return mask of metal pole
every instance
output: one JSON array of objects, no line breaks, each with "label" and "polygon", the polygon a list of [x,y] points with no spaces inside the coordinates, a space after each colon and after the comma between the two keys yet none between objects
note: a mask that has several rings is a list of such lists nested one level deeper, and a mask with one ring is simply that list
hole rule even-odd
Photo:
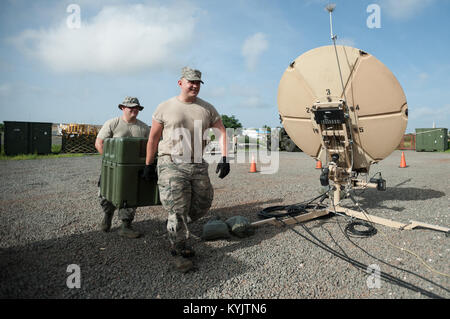
[{"label": "metal pole", "polygon": [[329,12],[330,20],[330,30],[331,38],[334,42],[335,38],[335,37],[333,33],[332,24],[332,13],[334,10],[336,6],[336,4],[329,4],[326,6],[326,10]]}]

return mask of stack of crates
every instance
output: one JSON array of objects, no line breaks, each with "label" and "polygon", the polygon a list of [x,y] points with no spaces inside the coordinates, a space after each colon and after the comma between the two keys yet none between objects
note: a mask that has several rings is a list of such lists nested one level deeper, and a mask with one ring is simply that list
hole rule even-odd
[{"label": "stack of crates", "polygon": [[145,181],[141,176],[143,172],[145,165],[147,138],[127,137],[119,138],[108,138],[104,140],[101,174],[100,191],[101,195],[118,208],[139,207],[161,205],[157,180]]},{"label": "stack of crates", "polygon": [[60,124],[61,131],[62,135],[62,153],[97,153],[95,146],[95,142],[98,131],[96,127],[91,125],[81,124]]}]

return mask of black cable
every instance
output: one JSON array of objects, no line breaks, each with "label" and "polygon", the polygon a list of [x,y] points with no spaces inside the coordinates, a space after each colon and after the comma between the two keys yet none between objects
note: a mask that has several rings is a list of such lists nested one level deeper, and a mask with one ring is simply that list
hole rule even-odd
[{"label": "black cable", "polygon": [[[273,206],[265,208],[258,212],[258,216],[262,219],[266,219],[275,217],[276,218],[289,217],[293,217],[298,216],[304,214],[308,212],[308,210],[315,209],[322,209],[327,207],[323,205],[303,204],[298,204],[289,205],[281,206]],[[280,211],[286,211],[286,213],[274,213]]]},{"label": "black cable", "polygon": [[[301,215],[307,213],[311,209],[323,209],[327,207],[321,204],[325,199],[328,195],[325,193],[307,201],[301,203],[289,205],[285,205],[273,206],[267,207],[258,212],[257,216],[262,219],[288,217],[293,217]],[[319,203],[315,204],[311,204],[318,199],[320,199]],[[275,213],[273,212],[286,211],[286,213]]]},{"label": "black cable", "polygon": [[[376,228],[371,224],[367,222],[363,221],[353,221],[349,223],[348,223],[346,227],[345,228],[345,232],[348,234],[352,234],[356,236],[363,237],[370,237],[376,234],[377,232]],[[355,226],[362,226],[368,228],[365,230],[361,230],[355,229]]]},{"label": "black cable", "polygon": [[364,249],[359,246],[354,242],[351,239],[345,231],[342,228],[338,218],[337,223],[341,231],[350,243],[354,245],[354,246],[362,251],[370,257],[390,267],[392,267],[398,270],[403,271],[407,273],[417,277],[434,285],[446,291],[446,292],[450,292],[450,290],[436,283],[429,279],[411,271],[403,268],[398,267],[394,265],[390,264],[383,260],[371,254]]},{"label": "black cable", "polygon": [[[274,206],[268,207],[258,212],[258,217],[265,219],[274,217],[284,225],[297,234],[308,241],[337,257],[366,272],[368,266],[335,250],[324,243],[313,234],[311,232],[307,227],[302,224],[300,224],[305,230],[315,241],[305,236],[284,222],[281,217],[291,216],[292,217],[297,216],[303,213],[306,213],[309,208],[316,208],[323,206],[324,209],[327,207],[321,204],[326,197],[327,199],[327,193],[325,193],[308,201],[299,204]],[[433,293],[427,291],[421,288],[390,275],[380,271],[380,278],[404,288],[418,292],[428,297],[442,299],[442,297]],[[287,210],[287,213],[281,214],[273,214],[274,211]],[[320,202],[314,205],[310,203],[320,198],[321,198]],[[372,226],[376,234],[376,229],[371,225],[367,223],[368,226]],[[374,232],[370,227],[367,231]],[[357,222],[352,222],[347,226]]]},{"label": "black cable", "polygon": [[[299,232],[292,227],[285,223],[280,219],[279,221],[300,236],[310,242],[337,257],[341,259],[366,272],[368,267],[368,266],[354,259],[342,254],[335,250],[331,248],[315,236],[307,227],[302,224],[300,224],[310,236],[318,242],[313,241]],[[380,271],[380,277],[387,281],[398,285],[401,287],[415,291],[427,296],[431,298],[435,298],[442,299],[443,297],[427,291],[421,288],[390,275]]]},{"label": "black cable", "polygon": [[[370,237],[376,234],[378,232],[373,224],[374,223],[370,223],[363,221],[356,221],[352,219],[347,225],[345,228],[346,236],[350,234],[352,234],[359,237]],[[360,230],[355,229],[356,225],[366,227],[367,229],[362,231]],[[334,204],[334,201],[332,201],[334,210],[336,213],[336,208]],[[350,194],[351,200],[355,201],[351,195]],[[380,174],[382,173],[378,172],[377,173],[372,176],[375,176],[376,174]]]}]

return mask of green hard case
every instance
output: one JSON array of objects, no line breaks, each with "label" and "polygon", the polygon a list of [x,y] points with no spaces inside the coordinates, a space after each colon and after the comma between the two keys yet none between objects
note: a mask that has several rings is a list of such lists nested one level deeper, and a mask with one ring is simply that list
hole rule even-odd
[{"label": "green hard case", "polygon": [[157,180],[146,181],[141,177],[145,164],[147,138],[125,137],[119,138],[108,138],[104,140],[101,174],[100,189],[100,194],[118,208],[152,206],[157,205],[161,205]]}]

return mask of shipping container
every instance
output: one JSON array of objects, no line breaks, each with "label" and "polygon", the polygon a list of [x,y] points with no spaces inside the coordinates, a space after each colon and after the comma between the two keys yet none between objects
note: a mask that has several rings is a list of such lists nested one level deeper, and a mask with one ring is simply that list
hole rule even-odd
[{"label": "shipping container", "polygon": [[45,154],[51,154],[52,136],[52,123],[31,122],[30,125],[31,140],[30,141],[30,153]]},{"label": "shipping container", "polygon": [[416,128],[416,151],[444,151],[448,149],[448,128]]},{"label": "shipping container", "polygon": [[46,154],[51,153],[51,131],[52,123],[37,122],[4,121],[4,150],[6,155],[31,154],[29,153]]}]

